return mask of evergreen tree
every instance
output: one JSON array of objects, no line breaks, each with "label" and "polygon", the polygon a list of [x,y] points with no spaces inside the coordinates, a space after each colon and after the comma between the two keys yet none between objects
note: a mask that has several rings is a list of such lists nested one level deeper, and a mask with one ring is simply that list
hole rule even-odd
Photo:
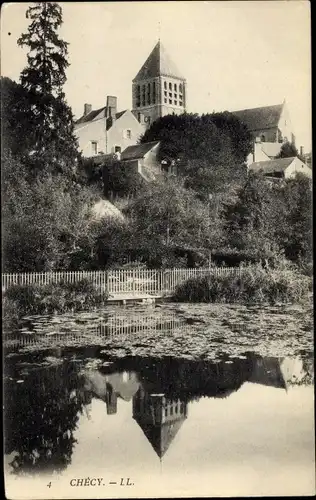
[{"label": "evergreen tree", "polygon": [[287,141],[282,144],[279,154],[275,157],[278,158],[283,158],[298,157],[303,161],[305,161],[303,157],[300,156],[295,144],[292,143]]},{"label": "evergreen tree", "polygon": [[28,93],[28,101],[23,111],[29,126],[29,153],[28,160],[29,168],[37,172],[70,174],[74,168],[78,157],[76,140],[73,133],[74,127],[72,111],[65,101],[63,86],[66,81],[66,69],[69,65],[67,60],[68,44],[59,37],[57,32],[62,23],[62,9],[56,2],[40,2],[27,10],[26,17],[31,20],[27,33],[22,34],[18,41],[18,45],[28,47],[28,65],[22,72],[20,77],[22,86]]}]

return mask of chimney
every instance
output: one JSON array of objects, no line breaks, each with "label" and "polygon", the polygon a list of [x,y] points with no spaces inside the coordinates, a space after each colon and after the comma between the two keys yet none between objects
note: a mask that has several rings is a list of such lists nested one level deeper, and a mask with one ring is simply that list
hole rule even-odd
[{"label": "chimney", "polygon": [[84,106],[84,116],[88,115],[92,110],[92,105],[90,104],[85,103]]},{"label": "chimney", "polygon": [[303,157],[304,157],[304,147],[302,146],[300,146],[300,156]]},{"label": "chimney", "polygon": [[255,139],[253,149],[253,162],[256,162],[258,157],[258,153],[259,153],[261,149],[260,144],[261,144],[261,140],[260,137],[256,136]]},{"label": "chimney", "polygon": [[113,121],[114,119],[115,121],[115,116],[117,112],[117,97],[113,96],[107,96],[106,106],[107,108],[107,117],[111,117]]}]

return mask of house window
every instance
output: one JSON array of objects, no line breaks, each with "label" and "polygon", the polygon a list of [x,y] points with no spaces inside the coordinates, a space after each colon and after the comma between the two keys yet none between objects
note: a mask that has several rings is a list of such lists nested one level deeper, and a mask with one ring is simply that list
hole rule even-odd
[{"label": "house window", "polygon": [[119,146],[115,146],[115,153],[121,153],[121,147]]},{"label": "house window", "polygon": [[266,138],[265,140],[265,136],[263,133],[261,136],[261,142],[265,142]]},{"label": "house window", "polygon": [[96,141],[91,141],[91,145],[92,153],[93,155],[97,155],[98,149],[98,142]]},{"label": "house window", "polygon": [[127,139],[131,139],[132,137],[132,133],[130,129],[127,129],[126,132],[126,137]]}]

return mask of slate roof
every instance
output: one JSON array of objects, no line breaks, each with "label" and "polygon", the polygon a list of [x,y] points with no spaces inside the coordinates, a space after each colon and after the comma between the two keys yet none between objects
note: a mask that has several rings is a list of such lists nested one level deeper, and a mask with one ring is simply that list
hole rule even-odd
[{"label": "slate roof", "polygon": [[156,425],[152,423],[144,422],[140,416],[134,417],[134,418],[143,431],[146,437],[159,458],[163,457],[170,446],[176,435],[180,429],[186,417],[181,415],[178,419],[171,422],[166,422],[160,425]]},{"label": "slate roof", "polygon": [[[75,122],[75,126],[85,123],[97,120],[106,116],[106,106],[96,110],[92,110],[91,112],[86,115],[84,115]],[[115,114],[116,118],[117,119],[118,119],[128,110],[124,110]]]},{"label": "slate roof", "polygon": [[170,58],[160,41],[158,42],[137,74],[133,81],[133,82],[156,77],[161,76],[165,76],[174,77],[182,80],[186,80],[185,79],[176,66]]},{"label": "slate roof", "polygon": [[284,158],[276,159],[268,161],[256,162],[252,163],[249,167],[249,170],[256,172],[263,171],[263,173],[284,172],[287,167],[294,161],[296,157],[291,157],[289,158]]},{"label": "slate roof", "polygon": [[251,131],[266,129],[277,127],[280,119],[281,113],[283,108],[283,104],[254,108],[234,111],[232,113],[240,119],[248,128]]},{"label": "slate roof", "polygon": [[121,159],[122,161],[127,160],[135,160],[143,158],[149,151],[159,144],[159,140],[154,142],[150,142],[131,146],[129,146],[123,151],[121,155]]}]

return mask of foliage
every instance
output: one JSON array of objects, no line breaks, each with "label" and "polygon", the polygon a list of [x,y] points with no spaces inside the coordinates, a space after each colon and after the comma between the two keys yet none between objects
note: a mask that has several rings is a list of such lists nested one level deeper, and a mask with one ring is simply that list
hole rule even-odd
[{"label": "foliage", "polygon": [[134,169],[119,161],[114,161],[104,163],[102,175],[103,177],[104,193],[106,197],[109,197],[115,195],[122,197],[128,195],[133,196],[139,193],[143,189],[145,188],[145,182],[138,172]]},{"label": "foliage", "polygon": [[151,240],[152,246],[158,246],[162,244],[168,247],[175,245],[181,245],[185,244],[197,246],[203,246],[208,240],[208,232],[209,226],[207,206],[201,203],[196,197],[194,193],[181,186],[178,181],[169,180],[168,182],[162,183],[154,183],[143,193],[130,204],[127,210],[127,214],[135,224],[137,235],[145,241]]},{"label": "foliage", "polygon": [[283,196],[284,209],[282,219],[279,219],[279,223],[277,227],[278,236],[283,245],[286,256],[290,259],[296,261],[303,260],[308,261],[312,261],[312,203],[311,180],[301,174],[295,177],[297,178],[287,180],[284,187]]},{"label": "foliage", "polygon": [[286,141],[282,145],[279,153],[276,157],[276,158],[280,158],[299,157],[303,162],[304,160],[305,159],[301,157],[294,143]]},{"label": "foliage", "polygon": [[21,83],[23,91],[28,95],[21,112],[23,116],[23,123],[28,123],[27,131],[28,137],[28,168],[33,172],[43,171],[53,173],[62,173],[70,177],[73,176],[78,156],[77,145],[74,133],[74,124],[72,112],[65,100],[65,95],[62,88],[66,81],[66,69],[69,65],[67,58],[68,51],[67,44],[59,37],[57,32],[62,24],[62,10],[59,4],[54,2],[40,2],[27,9],[26,16],[30,21],[27,33],[22,34],[17,43],[22,47],[26,46],[29,50],[27,58],[28,64],[21,74]]},{"label": "foliage", "polygon": [[225,190],[225,184],[230,178],[235,180],[239,176],[243,177],[246,172],[242,168],[251,149],[252,145],[251,135],[245,126],[230,112],[206,114],[200,116],[196,114],[168,115],[155,121],[142,137],[141,142],[160,141],[159,160],[176,166],[178,173],[186,178],[186,186],[195,190],[204,195],[216,191],[220,187]]},{"label": "foliage", "polygon": [[87,400],[87,396],[84,387],[84,379],[80,377],[78,363],[70,364],[56,358],[56,362],[48,366],[46,362],[27,373],[28,383],[16,384],[17,371],[14,365],[8,369],[11,377],[6,377],[4,395],[4,418],[6,431],[4,441],[5,453],[12,456],[10,464],[13,469],[13,474],[51,473],[63,471],[71,462],[73,450],[76,440],[74,435],[79,419],[84,407],[91,399]]},{"label": "foliage", "polygon": [[14,311],[18,318],[20,318],[28,314],[40,314],[61,313],[74,310],[77,311],[83,310],[103,304],[107,297],[107,293],[96,289],[92,282],[86,279],[80,281],[75,283],[53,283],[46,285],[16,285],[8,289],[5,293],[5,297],[6,305]]},{"label": "foliage", "polygon": [[[91,247],[91,239],[93,235],[90,231],[91,206],[94,200],[93,193],[79,186],[74,186],[70,188],[64,178],[59,176],[40,178],[30,184],[22,177],[15,186],[5,173],[6,189],[4,193],[3,220],[4,239],[3,244],[3,267],[6,272],[41,271],[59,268],[67,269],[78,252],[83,248]],[[9,163],[3,165],[6,173],[14,161],[9,157]]]},{"label": "foliage", "polygon": [[178,301],[193,302],[259,303],[268,302],[273,304],[277,302],[296,302],[307,298],[311,287],[310,279],[298,273],[296,269],[290,267],[276,268],[264,268],[260,265],[243,267],[240,274],[211,274],[207,276],[190,279],[177,287],[174,298]]},{"label": "foliage", "polygon": [[276,253],[281,251],[275,238],[275,232],[279,215],[278,185],[274,188],[269,184],[261,174],[250,173],[246,182],[239,190],[237,198],[235,202],[226,206],[223,215],[227,246],[242,251],[246,251],[252,254],[258,260],[272,257]]},{"label": "foliage", "polygon": [[30,124],[24,111],[27,107],[29,102],[29,96],[28,91],[19,84],[6,77],[1,77],[1,121],[2,143],[2,151],[9,150],[13,156],[21,158],[25,155],[30,148]]}]

